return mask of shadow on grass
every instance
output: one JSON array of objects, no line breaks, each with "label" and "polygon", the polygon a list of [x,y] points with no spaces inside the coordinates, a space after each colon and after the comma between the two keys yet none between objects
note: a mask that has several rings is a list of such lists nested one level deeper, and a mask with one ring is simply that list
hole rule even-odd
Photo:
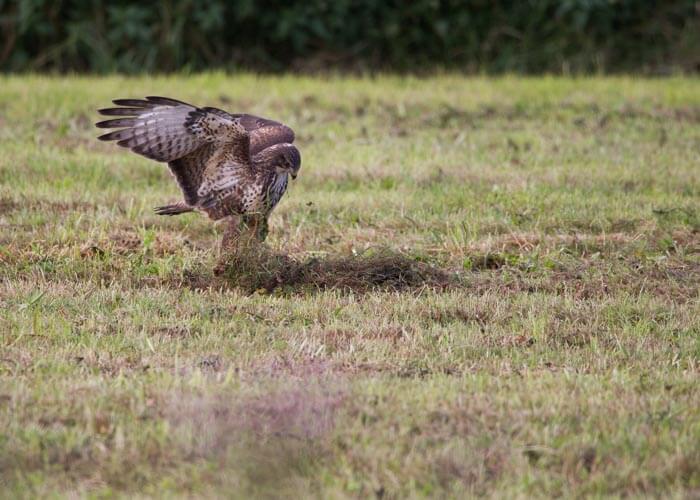
[{"label": "shadow on grass", "polygon": [[[345,256],[315,257],[303,260],[299,260],[287,255],[275,253],[262,244],[251,247],[237,248],[220,261],[214,271],[214,278],[211,284],[215,286],[236,287],[251,293],[259,290],[289,292],[294,292],[335,289],[346,291],[363,292],[374,290],[394,291],[425,288],[445,289],[451,286],[454,280],[445,271],[387,249],[370,250],[357,255]],[[189,284],[196,287],[198,279]]]}]

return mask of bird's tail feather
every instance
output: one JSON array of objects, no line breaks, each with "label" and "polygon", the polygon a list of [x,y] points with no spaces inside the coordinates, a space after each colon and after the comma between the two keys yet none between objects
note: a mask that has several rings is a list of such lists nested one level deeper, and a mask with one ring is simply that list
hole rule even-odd
[{"label": "bird's tail feather", "polygon": [[162,206],[154,208],[155,213],[159,215],[166,215],[171,216],[194,211],[194,208],[181,202]]}]

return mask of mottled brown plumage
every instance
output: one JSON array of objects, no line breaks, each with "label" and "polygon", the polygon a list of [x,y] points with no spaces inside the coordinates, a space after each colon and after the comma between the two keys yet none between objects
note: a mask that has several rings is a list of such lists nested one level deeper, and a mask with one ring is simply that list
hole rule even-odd
[{"label": "mottled brown plumage", "polygon": [[174,99],[153,96],[142,99],[120,99],[112,101],[120,107],[99,110],[102,115],[119,117],[97,123],[96,127],[120,129],[100,136],[101,140],[116,140],[117,144],[156,161],[167,162],[184,195],[184,202],[158,207],[155,212],[164,215],[174,215],[199,210],[215,220],[230,216],[259,217],[264,221],[286,191],[289,175],[295,178],[300,167],[301,160],[299,152],[293,144],[295,134],[289,127],[274,121],[246,114],[231,114],[220,109],[209,107],[200,108]]}]

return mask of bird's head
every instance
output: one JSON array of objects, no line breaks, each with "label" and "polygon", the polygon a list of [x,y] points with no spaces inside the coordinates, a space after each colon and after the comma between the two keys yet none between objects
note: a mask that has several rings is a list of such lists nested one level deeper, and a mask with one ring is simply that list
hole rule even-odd
[{"label": "bird's head", "polygon": [[301,165],[301,156],[299,150],[294,146],[290,144],[284,144],[277,150],[275,157],[275,167],[278,174],[289,174],[294,180],[297,176]]}]

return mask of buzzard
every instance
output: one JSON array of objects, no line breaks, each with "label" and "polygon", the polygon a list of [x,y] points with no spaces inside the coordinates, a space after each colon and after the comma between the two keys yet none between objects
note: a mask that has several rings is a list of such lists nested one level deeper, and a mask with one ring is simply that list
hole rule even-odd
[{"label": "buzzard", "polygon": [[166,97],[149,96],[144,99],[117,99],[112,101],[117,107],[98,110],[102,115],[119,117],[96,123],[99,128],[119,129],[100,136],[100,140],[108,141],[115,140],[117,144],[156,161],[167,162],[184,195],[184,201],[155,208],[156,213],[162,215],[174,215],[195,211],[205,212],[213,221],[231,216],[232,222],[240,217],[245,224],[254,226],[258,237],[263,240],[267,233],[267,218],[286,191],[289,175],[295,180],[301,164],[301,155],[293,143],[295,136],[291,128],[278,122],[247,114],[234,114],[212,107],[199,107]]}]

